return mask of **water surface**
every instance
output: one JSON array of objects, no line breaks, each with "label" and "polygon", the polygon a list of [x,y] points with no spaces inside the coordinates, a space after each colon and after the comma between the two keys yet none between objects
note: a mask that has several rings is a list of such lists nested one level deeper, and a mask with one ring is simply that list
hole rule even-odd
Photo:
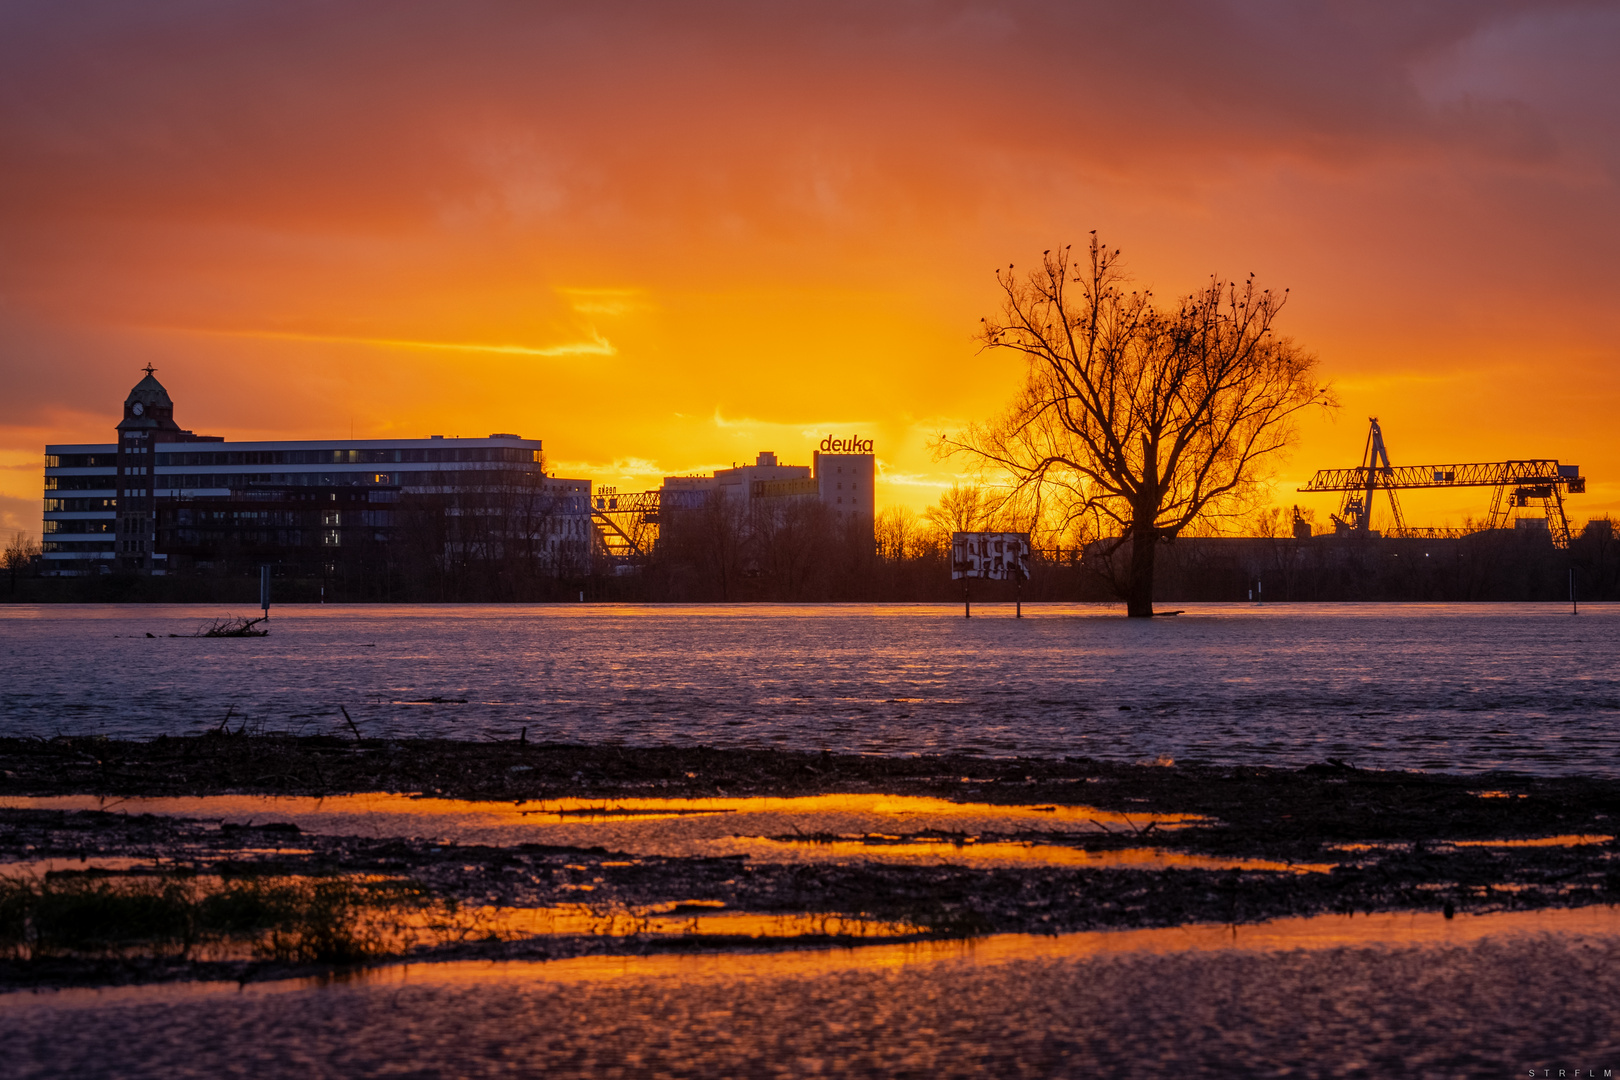
[{"label": "water surface", "polygon": [[1021,621],[1008,609],[986,604],[968,621],[955,606],[846,605],[289,606],[275,608],[269,638],[224,640],[184,637],[226,612],[215,606],[11,606],[0,609],[0,732],[147,737],[219,728],[351,735],[340,705],[367,737],[517,738],[638,745],[678,744],[896,754],[946,752],[1296,766],[1333,757],[1374,768],[1620,775],[1620,605],[1588,605],[1575,618],[1559,605],[1196,605],[1179,617],[1133,622],[1102,606],[1029,604]]}]

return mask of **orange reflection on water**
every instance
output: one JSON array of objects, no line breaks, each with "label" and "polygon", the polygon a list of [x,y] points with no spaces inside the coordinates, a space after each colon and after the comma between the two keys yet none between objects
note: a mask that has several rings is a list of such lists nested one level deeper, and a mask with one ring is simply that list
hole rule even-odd
[{"label": "orange reflection on water", "polygon": [[718,902],[688,901],[643,907],[596,908],[586,905],[563,905],[535,908],[507,908],[489,907],[467,910],[467,914],[480,929],[507,939],[540,936],[570,935],[623,937],[642,936],[733,937],[779,939],[819,936],[874,939],[911,936],[927,932],[926,928],[906,921],[872,919],[851,915],[815,912],[787,913],[762,913],[724,910]]},{"label": "orange reflection on water", "polygon": [[1574,834],[1523,839],[1479,840],[1462,840],[1445,842],[1455,847],[1569,847],[1608,843],[1615,839],[1612,835],[1580,834]]},{"label": "orange reflection on water", "polygon": [[392,793],[360,793],[323,797],[252,795],[109,798],[85,795],[0,798],[0,807],[40,809],[97,810],[174,815],[251,818],[263,822],[300,814],[373,814],[452,815],[516,823],[549,817],[561,821],[642,820],[715,814],[864,814],[894,816],[967,817],[1038,822],[1170,827],[1206,822],[1201,815],[1109,811],[1082,805],[1007,805],[954,802],[934,797],[869,794],[839,794],[784,798],[764,797],[665,799],[645,798],[524,800],[516,802],[477,801]]},{"label": "orange reflection on water", "polygon": [[[1204,822],[1208,819],[1194,814],[1126,813],[1079,805],[1007,805],[957,802],[933,797],[874,794],[832,794],[800,797],[732,797],[670,799],[648,798],[583,799],[579,798],[537,800],[520,804],[519,814],[563,818],[645,818],[649,816],[733,813],[738,814],[864,814],[898,816],[965,817],[1026,821],[1105,824],[1138,827],[1154,824],[1160,828]],[[481,809],[491,804],[460,803],[464,807]],[[444,803],[450,800],[424,799],[424,803]]]},{"label": "orange reflection on water", "polygon": [[0,1009],[37,1006],[43,998],[62,1005],[196,1000],[200,998],[272,996],[322,991],[331,986],[474,985],[532,982],[578,983],[657,978],[692,983],[822,977],[852,970],[893,970],[939,964],[989,965],[1037,960],[1080,961],[1110,955],[1237,951],[1270,953],[1303,950],[1461,946],[1491,938],[1541,934],[1620,937],[1620,909],[1608,905],[1577,908],[1459,915],[1450,920],[1437,912],[1297,917],[1246,925],[1202,924],[1169,928],[1084,932],[1051,936],[1012,934],[975,938],[767,952],[752,951],[587,957],[548,961],[465,961],[392,965],[345,974],[336,979],[293,979],[251,983],[221,982],[0,993]]},{"label": "orange reflection on water", "polygon": [[116,873],[139,869],[161,869],[158,859],[121,856],[87,857],[51,858],[10,862],[0,862],[0,878],[42,877],[53,874],[103,871]]},{"label": "orange reflection on water", "polygon": [[366,976],[390,983],[461,984],[531,980],[583,982],[652,977],[676,977],[686,982],[787,977],[816,977],[854,969],[890,969],[940,963],[995,964],[1030,960],[1079,959],[1130,953],[1165,954],[1224,951],[1267,952],[1328,949],[1462,945],[1493,937],[1548,933],[1620,937],[1620,909],[1604,906],[1444,917],[1440,912],[1295,917],[1248,925],[1201,924],[1168,928],[1084,932],[1051,936],[1011,934],[972,939],[936,940],[841,949],[817,949],[778,953],[738,953],[597,957],[538,962],[461,962],[382,969]]},{"label": "orange reflection on water", "polygon": [[770,856],[786,851],[801,853],[807,859],[913,862],[922,859],[947,863],[971,862],[1010,865],[1049,865],[1103,868],[1230,870],[1328,873],[1335,864],[1309,864],[1198,855],[1153,848],[1090,851],[1070,846],[1009,841],[976,842],[926,837],[877,836],[831,840],[793,840],[759,837],[736,837],[733,842],[740,851]]},{"label": "orange reflection on water", "polygon": [[[474,801],[368,792],[326,798],[234,795],[197,797],[101,799],[85,796],[0,798],[0,806],[69,810],[90,809],[267,823],[288,821],[313,834],[400,837],[500,845],[538,841],[559,846],[602,847],[624,855],[723,856],[745,854],[788,861],[826,861],[870,854],[845,849],[760,845],[750,838],[790,835],[863,836],[876,833],[1029,834],[1030,839],[1050,839],[1050,834],[1087,835],[1170,831],[1208,820],[1191,814],[1120,813],[1087,806],[959,803],[933,797],[872,794],[847,794],[784,798],[698,798],[564,799],[509,802]],[[1044,860],[1015,848],[1003,848],[1000,855],[1010,861],[1076,860],[1061,853]]]},{"label": "orange reflection on water", "polygon": [[[1429,846],[1434,850],[1462,847],[1569,847],[1609,843],[1615,838],[1609,835],[1593,834],[1567,834],[1554,836],[1511,839],[1433,841]],[[1410,841],[1381,841],[1377,842],[1339,843],[1324,845],[1325,849],[1350,853],[1378,851],[1411,851],[1415,845]]]}]

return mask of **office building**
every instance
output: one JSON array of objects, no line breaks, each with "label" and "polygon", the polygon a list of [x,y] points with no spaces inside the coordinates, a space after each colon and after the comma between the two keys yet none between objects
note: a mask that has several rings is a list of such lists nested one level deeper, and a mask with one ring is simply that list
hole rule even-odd
[{"label": "office building", "polygon": [[126,399],[115,443],[46,446],[43,558],[50,574],[77,574],[120,571],[158,574],[187,569],[218,569],[249,562],[269,562],[303,567],[323,565],[360,550],[380,551],[398,540],[402,513],[435,522],[430,541],[444,558],[533,558],[557,567],[587,565],[593,551],[589,481],[552,478],[543,472],[542,442],[508,434],[471,438],[230,442],[179,428],[168,392],[149,367]]}]

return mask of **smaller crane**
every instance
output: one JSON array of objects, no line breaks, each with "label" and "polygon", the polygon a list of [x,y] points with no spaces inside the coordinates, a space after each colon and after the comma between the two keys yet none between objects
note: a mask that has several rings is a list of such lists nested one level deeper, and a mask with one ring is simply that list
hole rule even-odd
[{"label": "smaller crane", "polygon": [[1390,536],[1415,535],[1420,532],[1406,527],[1395,493],[1397,489],[1471,487],[1491,487],[1495,489],[1485,529],[1504,528],[1511,511],[1539,502],[1544,509],[1547,526],[1555,546],[1568,547],[1570,531],[1562,496],[1584,493],[1586,481],[1577,465],[1563,465],[1554,459],[1529,459],[1498,462],[1393,467],[1376,417],[1370,419],[1370,430],[1361,465],[1356,468],[1319,470],[1300,492],[1345,492],[1339,514],[1331,515],[1337,532],[1367,534],[1370,530],[1373,500],[1380,488],[1387,492],[1394,521]]},{"label": "smaller crane", "polygon": [[[1370,529],[1373,498],[1380,486],[1387,492],[1392,516],[1395,523],[1394,534],[1406,531],[1396,494],[1396,485],[1388,483],[1394,472],[1377,418],[1372,416],[1362,462],[1353,485],[1344,487],[1345,494],[1339,515],[1330,515],[1337,531],[1344,530],[1365,533]],[[1319,471],[1305,490],[1310,490],[1324,474]]]}]

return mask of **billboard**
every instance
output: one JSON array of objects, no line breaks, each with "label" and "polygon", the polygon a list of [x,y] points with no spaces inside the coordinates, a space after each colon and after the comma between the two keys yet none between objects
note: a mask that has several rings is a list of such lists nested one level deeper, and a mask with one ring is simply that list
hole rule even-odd
[{"label": "billboard", "polygon": [[1028,577],[1027,562],[1031,551],[1029,535],[1025,533],[1001,532],[952,532],[952,579],[977,578],[996,580],[1021,580]]}]

